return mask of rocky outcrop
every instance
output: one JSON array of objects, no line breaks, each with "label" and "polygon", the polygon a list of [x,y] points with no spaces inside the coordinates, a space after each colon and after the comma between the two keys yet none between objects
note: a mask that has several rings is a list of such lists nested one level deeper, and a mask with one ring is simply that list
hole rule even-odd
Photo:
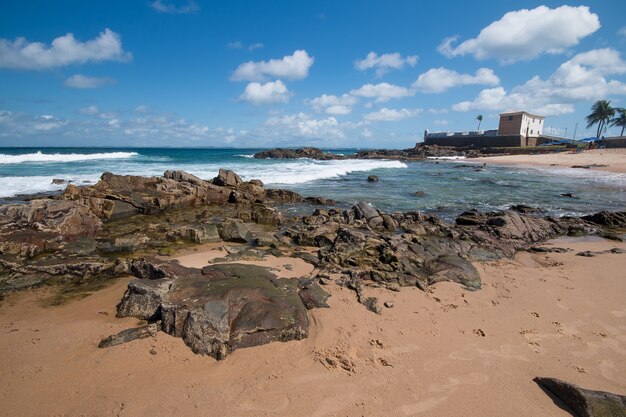
[{"label": "rocky outcrop", "polygon": [[93,186],[79,187],[70,185],[62,195],[61,199],[75,201],[89,208],[90,211],[102,220],[116,220],[136,214],[155,214],[169,209],[211,204],[222,204],[227,203],[231,192],[229,188],[215,185],[191,175],[180,171],[168,171],[164,177],[152,177],[124,176],[108,173],[104,173],[98,183]]},{"label": "rocky outcrop", "polygon": [[349,210],[316,210],[312,216],[306,216],[293,226],[287,229],[285,233],[296,245],[317,246],[321,266],[333,271],[341,271],[354,286],[355,279],[391,288],[398,286],[417,286],[423,289],[436,282],[443,281],[458,282],[470,289],[478,289],[481,285],[480,277],[472,262],[511,257],[518,251],[528,248],[539,242],[562,235],[583,233],[590,234],[600,233],[601,227],[582,219],[540,217],[520,212],[535,213],[528,208],[520,207],[500,212],[484,213],[473,211],[463,212],[456,220],[456,226],[446,223],[435,217],[412,212],[398,213],[384,213],[361,201]]},{"label": "rocky outcrop", "polygon": [[[231,171],[222,170],[211,183],[183,171],[166,171],[163,177],[120,176],[105,172],[97,184],[83,187],[69,186],[59,197],[35,199],[25,204],[0,205],[0,292],[50,282],[75,282],[87,279],[96,279],[93,271],[100,271],[104,279],[120,271],[111,259],[111,255],[125,256],[139,250],[153,250],[163,253],[171,252],[167,246],[180,243],[200,244],[221,241],[269,243],[263,227],[280,225],[284,220],[281,212],[263,202],[267,201],[294,202],[304,201],[298,193],[282,190],[271,190],[267,194],[261,181],[242,182],[240,177]],[[238,197],[232,202],[234,193]]]},{"label": "rocky outcrop", "polygon": [[551,393],[572,409],[578,417],[626,417],[626,396],[600,391],[588,390],[555,378],[537,377],[533,380],[540,386]]},{"label": "rocky outcrop", "polygon": [[308,147],[297,149],[291,149],[279,148],[263,151],[255,154],[253,158],[262,159],[285,159],[308,158],[318,160],[362,159],[386,159],[405,160],[409,161],[414,160],[422,160],[428,157],[455,156],[461,156],[472,157],[480,155],[480,151],[472,149],[460,149],[452,147],[447,147],[435,145],[426,145],[419,143],[413,148],[401,150],[390,150],[386,149],[357,151],[355,154],[345,155],[339,155],[323,151],[317,148]]},{"label": "rocky outcrop", "polygon": [[304,148],[296,149],[278,148],[264,151],[254,154],[254,158],[259,159],[288,159],[307,158],[319,160],[330,160],[345,159],[345,156],[325,152],[317,148],[305,147]]},{"label": "rocky outcrop", "polygon": [[43,199],[32,201],[28,204],[6,205],[0,206],[0,228],[4,230],[33,230],[45,233],[52,233],[67,236],[94,236],[102,229],[102,222],[84,206],[73,204],[67,201]]},{"label": "rocky outcrop", "polygon": [[308,282],[300,285],[296,279],[280,279],[266,268],[252,265],[234,264],[209,265],[201,269],[183,267],[173,262],[164,263],[154,260],[140,259],[132,261],[129,270],[139,278],[130,282],[127,290],[117,309],[119,317],[131,316],[143,319],[162,321],[162,330],[183,340],[194,352],[209,355],[221,360],[234,349],[264,344],[273,341],[284,341],[300,339],[308,336],[308,318],[305,309],[325,305],[326,294],[316,283]]}]

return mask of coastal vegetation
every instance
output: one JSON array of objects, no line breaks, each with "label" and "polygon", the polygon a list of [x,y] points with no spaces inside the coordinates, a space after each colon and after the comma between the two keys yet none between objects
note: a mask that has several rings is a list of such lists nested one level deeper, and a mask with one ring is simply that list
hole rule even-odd
[{"label": "coastal vegetation", "polygon": [[480,114],[476,116],[476,120],[478,120],[478,125],[477,130],[480,130],[480,128],[483,118],[482,114]]},{"label": "coastal vegetation", "polygon": [[610,126],[619,127],[621,127],[621,131],[620,136],[624,136],[624,132],[626,125],[626,108],[616,108],[615,110],[618,115],[618,116],[611,119],[611,121]]},{"label": "coastal vegetation", "polygon": [[591,108],[591,112],[586,118],[587,124],[587,128],[590,128],[597,124],[596,138],[600,138],[603,131],[605,131],[611,122],[611,118],[615,115],[615,109],[610,106],[610,101],[606,100],[597,100]]}]

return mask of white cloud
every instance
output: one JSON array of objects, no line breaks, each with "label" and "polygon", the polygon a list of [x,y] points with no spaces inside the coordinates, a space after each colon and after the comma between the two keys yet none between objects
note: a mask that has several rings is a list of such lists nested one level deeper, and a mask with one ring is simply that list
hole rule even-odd
[{"label": "white cloud", "polygon": [[107,85],[115,84],[116,81],[114,79],[107,77],[91,77],[80,74],[76,74],[71,76],[65,80],[64,85],[68,87],[80,89],[89,89],[98,88]]},{"label": "white cloud", "polygon": [[355,68],[360,71],[363,71],[374,68],[376,69],[376,76],[380,77],[392,69],[402,69],[405,64],[413,67],[417,64],[418,56],[414,55],[404,57],[399,53],[390,53],[379,55],[375,52],[369,52],[364,59],[355,61]]},{"label": "white cloud", "polygon": [[328,114],[337,115],[346,115],[351,113],[352,112],[352,108],[347,106],[339,105],[337,106],[331,106],[327,108],[326,108],[325,112]]},{"label": "white cloud", "polygon": [[260,81],[271,77],[291,79],[303,79],[308,76],[309,68],[314,64],[314,58],[309,56],[305,50],[297,50],[291,55],[284,56],[282,59],[274,59],[267,61],[258,61],[260,62],[251,61],[241,64],[235,71],[231,77],[231,80],[238,81]]},{"label": "white cloud", "polygon": [[115,61],[128,61],[132,59],[131,53],[124,51],[122,45],[120,35],[107,28],[94,39],[84,42],[76,40],[73,34],[69,33],[53,40],[50,46],[37,42],[29,42],[24,38],[18,38],[12,42],[6,39],[0,39],[0,68],[32,70],[40,70],[90,62]]},{"label": "white cloud", "polygon": [[441,67],[431,69],[426,72],[421,74],[413,84],[414,88],[423,93],[440,93],[456,86],[477,84],[494,86],[499,85],[500,80],[491,69],[485,68],[481,68],[476,71],[475,75],[467,74],[460,74],[455,71]]},{"label": "white cloud", "polygon": [[135,107],[134,111],[138,113],[147,113],[150,111],[150,107],[142,104],[143,105],[137,105],[139,106]]},{"label": "white cloud", "polygon": [[113,112],[101,112],[98,116],[99,118],[104,119],[112,119],[117,118],[117,114]]},{"label": "white cloud", "polygon": [[617,35],[621,37],[626,38],[626,26],[623,26],[617,31]]},{"label": "white cloud", "polygon": [[446,108],[441,108],[439,109],[435,108],[431,108],[427,110],[429,111],[428,112],[432,114],[446,114],[448,113],[448,109]]},{"label": "white cloud", "polygon": [[66,125],[67,121],[57,119],[51,115],[43,115],[33,121],[32,128],[36,131],[49,131],[58,129]]},{"label": "white cloud", "polygon": [[263,84],[256,82],[252,82],[247,85],[244,93],[240,96],[240,100],[249,102],[255,105],[275,103],[284,103],[288,102],[290,94],[286,86],[281,80],[278,80],[273,82],[268,82]]},{"label": "white cloud", "polygon": [[404,108],[400,109],[393,109],[383,108],[380,110],[375,112],[369,113],[364,116],[364,120],[369,122],[388,121],[398,121],[418,116],[422,110],[420,109],[408,109]]},{"label": "white cloud", "polygon": [[308,115],[302,112],[297,114],[271,117],[265,122],[265,126],[272,128],[274,135],[280,136],[289,135],[297,137],[316,138],[342,138],[345,136],[339,125],[338,121],[333,117],[328,117],[324,119],[315,119]]},{"label": "white cloud", "polygon": [[546,53],[550,54],[563,53],[567,48],[577,45],[581,39],[597,31],[600,27],[599,17],[584,6],[575,7],[563,6],[553,9],[544,6],[540,6],[532,10],[524,9],[507,13],[499,20],[494,22],[482,29],[479,35],[475,38],[464,41],[457,46],[452,45],[459,39],[456,37],[446,38],[437,49],[447,57],[463,56],[469,54],[480,60],[494,58],[504,63],[510,63],[522,60],[529,60]]},{"label": "white cloud", "polygon": [[395,99],[412,96],[415,94],[406,88],[384,82],[377,84],[366,84],[357,89],[351,91],[350,94],[354,96],[369,98],[373,98],[378,102],[385,102],[391,99]]},{"label": "white cloud", "polygon": [[357,98],[349,94],[343,94],[342,96],[328,95],[324,94],[313,99],[308,102],[312,107],[315,112],[324,112],[328,114],[341,115],[345,115],[351,113],[352,107],[358,102]]},{"label": "white cloud", "polygon": [[[140,115],[130,111],[122,112],[118,115],[111,112],[98,113],[98,117],[80,118],[73,120],[59,119],[52,115],[35,116],[24,113],[18,113],[0,110],[0,137],[10,138],[16,143],[38,144],[44,138],[53,138],[55,144],[80,144],[84,147],[86,143],[100,144],[106,143],[112,146],[119,146],[132,144],[140,146],[156,146],[170,144],[172,140],[181,145],[213,144],[218,146],[229,140],[235,143],[243,134],[231,128],[213,128],[165,113],[155,113],[148,110]],[[83,109],[90,114],[99,111],[94,105]]]},{"label": "white cloud", "polygon": [[364,128],[361,133],[361,137],[366,138],[372,138],[373,134],[368,128]]},{"label": "white cloud", "polygon": [[228,48],[233,49],[243,49],[245,48],[242,42],[240,41],[232,41],[234,42],[230,42],[227,44]]},{"label": "white cloud", "polygon": [[612,95],[626,95],[626,84],[616,80],[606,79],[607,76],[626,73],[626,63],[621,58],[618,52],[609,48],[588,51],[577,55],[562,64],[551,76],[544,80],[537,76],[507,92],[503,87],[499,87],[482,90],[474,100],[461,102],[454,105],[453,109],[457,111],[486,110],[495,110],[500,111],[513,108],[525,110],[548,116],[570,113],[574,112],[574,103],[584,101],[590,101],[608,97]]},{"label": "white cloud", "polygon": [[83,108],[82,108],[78,111],[82,114],[87,115],[95,115],[99,113],[99,111],[98,107],[94,105],[90,105],[90,106]]},{"label": "white cloud", "polygon": [[200,6],[193,0],[189,0],[185,5],[177,6],[173,3],[164,2],[161,0],[156,0],[149,5],[157,11],[162,13],[175,14],[184,14],[195,13],[200,10]]},{"label": "white cloud", "polygon": [[449,123],[449,121],[444,119],[437,119],[433,121],[433,124],[437,126],[447,126]]},{"label": "white cloud", "polygon": [[246,46],[240,41],[233,41],[235,42],[230,42],[227,44],[228,48],[233,49],[246,49],[250,51],[252,51],[256,49],[260,49],[264,47],[264,44],[259,42],[251,44]]}]

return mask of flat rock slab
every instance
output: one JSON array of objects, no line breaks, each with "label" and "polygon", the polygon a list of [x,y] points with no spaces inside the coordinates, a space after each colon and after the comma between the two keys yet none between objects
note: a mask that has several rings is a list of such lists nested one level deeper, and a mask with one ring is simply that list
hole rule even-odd
[{"label": "flat rock slab", "polygon": [[567,405],[580,417],[626,417],[626,397],[624,396],[602,391],[588,390],[555,378],[537,377],[533,380],[543,388],[549,391]]},{"label": "flat rock slab", "polygon": [[266,267],[233,263],[209,265],[201,269],[184,267],[175,262],[166,262],[142,259],[135,260],[129,269],[139,278],[130,282],[127,290],[118,307],[118,317],[132,316],[162,321],[162,330],[171,335],[181,338],[194,352],[222,359],[229,353],[238,348],[254,346],[276,341],[298,340],[308,336],[308,319],[306,309],[325,305],[326,294],[317,284],[295,279],[279,278]]}]

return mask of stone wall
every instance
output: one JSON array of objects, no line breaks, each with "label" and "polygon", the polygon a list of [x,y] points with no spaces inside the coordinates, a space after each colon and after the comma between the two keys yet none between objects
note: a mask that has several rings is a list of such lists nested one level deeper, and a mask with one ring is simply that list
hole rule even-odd
[{"label": "stone wall", "polygon": [[479,148],[484,147],[520,147],[522,139],[519,135],[487,136],[466,135],[468,136],[432,137],[426,137],[424,143],[427,145],[433,145],[457,147],[475,147]]},{"label": "stone wall", "polygon": [[[543,136],[539,136],[541,137],[536,137],[522,138],[521,141],[522,146],[538,146],[544,143],[550,142],[551,138]],[[557,140],[559,139],[554,139]]]},{"label": "stone wall", "polygon": [[522,129],[521,128],[522,124],[522,120],[523,114],[519,113],[520,114],[504,114],[500,116],[499,127],[498,129],[501,134],[506,135],[510,135],[521,134]]}]

